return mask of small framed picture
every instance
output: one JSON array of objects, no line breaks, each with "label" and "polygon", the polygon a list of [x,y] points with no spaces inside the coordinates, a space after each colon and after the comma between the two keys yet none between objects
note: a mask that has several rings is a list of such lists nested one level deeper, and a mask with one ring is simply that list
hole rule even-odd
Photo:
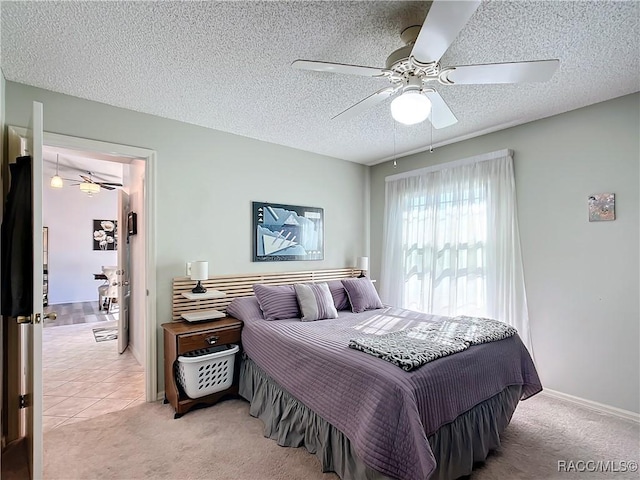
[{"label": "small framed picture", "polygon": [[117,226],[117,220],[106,220],[94,219],[92,231],[93,235],[93,250],[98,251],[106,251],[117,250],[118,231]]},{"label": "small framed picture", "polygon": [[137,214],[134,212],[129,212],[127,218],[127,232],[129,236],[136,235],[137,233]]},{"label": "small framed picture", "polygon": [[590,195],[588,199],[589,211],[589,222],[600,221],[610,221],[615,220],[615,193],[602,193]]}]

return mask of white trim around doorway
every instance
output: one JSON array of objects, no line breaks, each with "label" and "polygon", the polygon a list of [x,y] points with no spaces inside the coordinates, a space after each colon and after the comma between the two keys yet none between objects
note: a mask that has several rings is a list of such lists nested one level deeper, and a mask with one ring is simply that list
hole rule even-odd
[{"label": "white trim around doorway", "polygon": [[[52,133],[44,132],[43,142],[45,146],[95,152],[107,155],[116,155],[122,157],[137,158],[145,161],[144,194],[145,220],[145,260],[146,266],[145,279],[146,285],[145,322],[145,392],[146,402],[158,401],[158,373],[157,350],[156,314],[156,170],[157,154],[155,150]],[[8,126],[9,136],[13,134],[25,139],[27,133],[27,128]]]}]

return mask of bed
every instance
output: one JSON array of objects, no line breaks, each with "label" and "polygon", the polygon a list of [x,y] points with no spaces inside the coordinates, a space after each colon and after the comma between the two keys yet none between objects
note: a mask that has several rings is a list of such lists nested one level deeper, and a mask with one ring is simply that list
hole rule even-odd
[{"label": "bed", "polygon": [[475,462],[483,461],[489,452],[500,445],[500,434],[508,424],[519,401],[538,393],[542,388],[531,357],[517,335],[497,341],[471,346],[466,350],[438,359],[408,373],[394,364],[348,347],[349,340],[358,334],[377,335],[410,328],[428,322],[441,322],[443,318],[386,306],[357,313],[345,309],[338,311],[338,318],[304,322],[297,316],[268,321],[256,296],[237,296],[227,308],[227,314],[243,321],[242,344],[244,351],[240,371],[240,394],[251,403],[250,413],[264,421],[266,435],[277,440],[280,445],[296,447],[304,446],[319,458],[324,471],[334,471],[343,479],[451,479],[470,474]]}]

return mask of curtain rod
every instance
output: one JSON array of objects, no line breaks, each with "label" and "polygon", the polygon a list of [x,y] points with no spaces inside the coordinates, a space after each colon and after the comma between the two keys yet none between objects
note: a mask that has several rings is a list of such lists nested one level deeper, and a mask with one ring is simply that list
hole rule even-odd
[{"label": "curtain rod", "polygon": [[461,166],[495,159],[508,156],[513,157],[513,150],[509,149],[504,149],[498,151],[482,154],[462,159],[443,163],[431,166],[405,172],[385,177],[385,181],[388,182],[410,177],[417,176],[432,172]]}]

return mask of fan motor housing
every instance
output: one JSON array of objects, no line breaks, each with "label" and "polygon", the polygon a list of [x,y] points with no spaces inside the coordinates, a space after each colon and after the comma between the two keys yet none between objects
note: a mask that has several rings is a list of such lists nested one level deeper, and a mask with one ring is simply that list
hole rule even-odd
[{"label": "fan motor housing", "polygon": [[438,75],[439,71],[439,66],[438,62],[423,64],[411,56],[412,51],[421,29],[423,25],[415,25],[404,29],[401,33],[400,36],[405,45],[391,53],[387,58],[386,63],[386,68],[398,74],[403,75],[408,72],[412,72],[417,75],[426,75],[431,76]]},{"label": "fan motor housing", "polygon": [[422,25],[414,25],[404,29],[400,35],[401,39],[405,45],[391,53],[386,60],[386,69],[393,70],[399,73],[403,73],[409,69],[408,61],[415,42],[420,32]]},{"label": "fan motor housing", "polygon": [[388,57],[386,61],[386,68],[394,71],[399,73],[403,73],[411,69],[409,58],[411,52],[413,48],[413,45],[406,45],[398,49],[391,53]]}]

